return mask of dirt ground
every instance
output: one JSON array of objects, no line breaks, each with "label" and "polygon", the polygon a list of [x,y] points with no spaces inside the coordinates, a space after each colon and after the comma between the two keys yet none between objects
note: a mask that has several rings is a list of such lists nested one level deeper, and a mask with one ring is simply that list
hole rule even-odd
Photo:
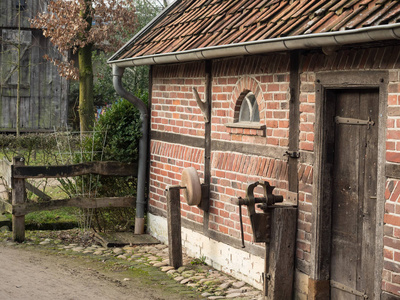
[{"label": "dirt ground", "polygon": [[128,299],[155,300],[162,300],[189,299],[181,291],[177,292],[162,286],[164,283],[156,283],[152,286],[147,283],[143,284],[142,279],[133,277],[126,281],[126,273],[111,270],[107,270],[102,267],[102,263],[80,257],[63,255],[9,246],[0,243],[0,299],[27,300],[47,299],[74,300]]}]

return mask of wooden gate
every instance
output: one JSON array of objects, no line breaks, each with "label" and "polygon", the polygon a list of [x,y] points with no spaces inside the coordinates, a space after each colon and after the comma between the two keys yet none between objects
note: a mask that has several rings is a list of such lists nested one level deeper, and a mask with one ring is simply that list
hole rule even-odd
[{"label": "wooden gate", "polygon": [[374,270],[376,218],[378,125],[379,97],[377,90],[369,89],[359,90],[353,89],[351,90],[333,90],[329,92],[327,100],[330,104],[333,115],[330,131],[330,146],[328,150],[333,161],[332,192],[331,214],[332,218],[330,274],[331,299],[374,299]]},{"label": "wooden gate", "polygon": [[[21,157],[14,157],[13,164],[5,159],[0,160],[0,175],[12,190],[11,199],[0,199],[0,213],[7,212],[12,214],[13,240],[22,243],[25,239],[25,215],[31,212],[47,210],[51,210],[63,207],[97,208],[108,207],[136,207],[136,198],[131,196],[121,197],[112,197],[92,198],[81,196],[73,197],[65,199],[53,199],[25,181],[25,179],[34,178],[57,178],[72,177],[90,174],[109,176],[132,176],[137,177],[137,165],[110,161],[101,161],[89,162],[71,165],[53,166],[25,166],[25,160]],[[26,188],[40,197],[44,202],[28,202],[26,198]]]}]

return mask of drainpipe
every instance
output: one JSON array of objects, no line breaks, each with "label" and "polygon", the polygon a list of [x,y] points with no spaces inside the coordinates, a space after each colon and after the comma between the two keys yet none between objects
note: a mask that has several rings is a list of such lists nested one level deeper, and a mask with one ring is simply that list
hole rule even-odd
[{"label": "drainpipe", "polygon": [[136,214],[135,221],[135,234],[144,234],[144,212],[146,203],[145,198],[146,167],[147,165],[147,156],[148,128],[148,109],[146,105],[142,100],[125,90],[122,84],[122,78],[125,68],[116,66],[114,63],[112,66],[113,76],[113,84],[114,88],[118,94],[136,106],[140,113],[142,137],[139,142],[138,172],[137,189]]}]

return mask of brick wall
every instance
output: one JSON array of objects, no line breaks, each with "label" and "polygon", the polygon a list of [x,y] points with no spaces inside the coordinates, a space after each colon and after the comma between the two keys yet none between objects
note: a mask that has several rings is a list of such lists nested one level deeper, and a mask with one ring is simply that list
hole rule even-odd
[{"label": "brick wall", "polygon": [[395,294],[400,295],[400,181],[398,180],[389,179],[386,185],[385,198],[386,200],[384,222],[385,222],[384,229],[385,236],[384,237],[384,247],[383,251],[384,257],[384,264],[382,288],[384,290]]},{"label": "brick wall", "polygon": [[151,118],[151,130],[165,132],[170,132],[178,134],[203,137],[204,135],[204,120],[194,98],[192,88],[196,88],[200,95],[204,100],[204,67],[201,62],[196,64],[187,64],[171,69],[170,67],[156,68],[154,73],[153,80]]},{"label": "brick wall", "polygon": [[[286,196],[288,185],[288,169],[287,158],[283,156],[289,142],[289,103],[290,99],[289,82],[289,54],[270,54],[270,55],[213,60],[211,137],[213,142],[246,144],[266,147],[259,153],[243,153],[232,148],[226,149],[212,146],[211,161],[211,191],[208,229],[236,240],[240,240],[238,207],[232,204],[232,199],[243,196],[249,183],[263,179],[276,186],[276,193]],[[296,255],[298,268],[308,275],[311,261],[313,184],[313,165],[315,109],[315,81],[317,72],[333,72],[337,70],[392,70],[400,67],[397,56],[387,53],[400,53],[400,47],[358,48],[342,50],[327,56],[318,51],[302,54],[300,61],[300,101],[299,150],[309,154],[309,159],[299,160],[298,171],[299,198],[297,244]],[[200,62],[163,66],[154,66],[153,71],[153,81],[151,126],[152,132],[163,132],[203,139],[205,134],[204,119],[192,93],[193,86],[198,90],[200,97],[204,100],[205,64]],[[153,139],[151,143],[151,158],[149,203],[151,212],[162,215],[165,210],[165,189],[167,185],[178,184],[183,168],[194,165],[202,179],[204,175],[204,148],[187,143]],[[398,179],[387,177],[385,198],[384,239],[384,263],[382,289],[400,296],[400,212],[398,208],[400,184]],[[400,97],[399,72],[390,71],[388,94],[386,158],[388,163],[400,163]],[[256,98],[260,113],[260,122],[266,127],[261,129],[233,128],[225,125],[237,121],[241,95],[251,90]],[[182,217],[201,226],[204,213],[196,207],[188,207],[181,198]],[[247,213],[244,208],[244,221],[245,241],[252,241],[252,232]]]},{"label": "brick wall", "polygon": [[[400,180],[388,177],[386,184],[385,197],[384,234],[384,247],[383,251],[384,259],[384,269],[382,275],[383,279],[382,286],[383,290],[396,295],[400,295]],[[388,96],[386,144],[386,160],[390,163],[400,163],[400,98],[399,71],[390,71],[389,81],[390,80],[388,88]]]},{"label": "brick wall", "polygon": [[[156,132],[167,132],[187,136],[204,137],[204,119],[193,95],[193,88],[197,89],[200,97],[204,98],[204,63],[190,63],[179,65],[159,67],[154,69],[151,105],[151,131]],[[150,177],[149,204],[150,212],[161,214],[165,213],[166,207],[166,196],[165,189],[170,185],[176,185],[180,183],[182,171],[185,167],[194,166],[198,171],[200,178],[203,178],[204,164],[204,148],[192,147],[169,142],[152,140],[150,147]],[[198,223],[203,223],[203,212],[197,207],[189,207],[182,198],[181,205],[182,217]]]},{"label": "brick wall", "polygon": [[[149,205],[153,210],[157,209],[162,211],[166,211],[166,196],[165,189],[170,185],[178,185],[181,179],[181,175],[184,168],[191,166],[195,167],[198,171],[200,177],[202,177],[204,156],[204,150],[199,148],[189,147],[177,144],[166,143],[152,140],[150,149],[151,153],[150,180]],[[182,199],[181,204],[182,217],[201,223],[203,222],[203,213],[197,206],[190,206]]]},{"label": "brick wall", "polygon": [[[211,137],[213,141],[224,141],[268,146],[280,153],[279,157],[271,156],[267,151],[258,155],[231,151],[213,150],[211,160],[211,186],[209,220],[209,229],[240,240],[240,231],[238,207],[232,203],[232,199],[245,195],[248,184],[260,180],[268,180],[272,186],[276,186],[275,193],[286,196],[288,185],[288,170],[287,157],[283,156],[288,147],[289,129],[289,54],[277,54],[266,56],[219,60],[213,62]],[[193,86],[199,91],[200,97],[204,97],[204,80],[201,76],[204,64],[181,64],[175,68],[168,66],[154,68],[152,107],[152,131],[168,132],[198,136],[204,135],[204,123],[200,112],[190,91]],[[193,160],[182,150],[171,152],[172,143],[153,140],[151,146],[150,207],[164,211],[166,202],[164,190],[167,185],[178,184],[183,167],[194,166],[199,172],[203,177],[203,155]],[[310,261],[312,166],[303,163],[299,168],[299,197],[298,246],[297,255],[300,260]],[[314,88],[315,75],[311,73],[302,76],[301,114],[300,137],[301,150],[311,151],[313,146],[314,101],[315,97]],[[238,121],[239,101],[241,93],[249,91],[255,93],[260,113],[260,123],[266,125],[266,129],[230,128],[224,124]],[[202,222],[202,211],[182,203],[182,216],[198,223]],[[243,210],[244,236],[245,241],[252,242],[252,230],[245,206]],[[200,125],[190,134],[185,131],[185,123],[194,130],[195,124]],[[179,149],[194,149],[187,146],[179,145]]]},{"label": "brick wall", "polygon": [[[276,186],[276,191],[281,194],[284,194],[287,187],[287,162],[282,160],[272,159],[267,157],[251,155],[245,155],[240,153],[230,152],[214,152],[212,162],[212,183],[210,199],[210,230],[218,231],[236,238],[240,238],[240,232],[239,213],[237,205],[232,204],[231,199],[246,196],[245,192],[249,183],[261,180],[268,180],[270,184]],[[247,241],[252,241],[252,230],[246,208],[243,206],[244,239]],[[263,193],[260,187],[259,193]]]},{"label": "brick wall", "polygon": [[[286,147],[288,145],[289,109],[288,101],[290,97],[289,94],[289,76],[288,72],[289,56],[281,54],[261,57],[254,57],[242,59],[237,59],[219,60],[214,63],[213,86],[212,139],[217,140],[221,140],[269,145]],[[227,128],[224,124],[238,121],[240,105],[238,101],[240,94],[249,91],[255,93],[260,113],[260,123],[266,125],[266,133],[262,130],[248,129]]]},{"label": "brick wall", "polygon": [[[311,259],[311,234],[312,222],[311,218],[312,204],[312,191],[313,169],[312,165],[300,162],[298,172],[298,206],[298,224],[296,255],[298,261],[302,261],[302,266],[308,266]],[[300,114],[299,137],[299,150],[310,152],[314,151],[314,133],[315,111],[315,72],[302,72],[300,75],[300,103],[299,110]],[[307,273],[307,267],[303,267],[302,271]]]}]

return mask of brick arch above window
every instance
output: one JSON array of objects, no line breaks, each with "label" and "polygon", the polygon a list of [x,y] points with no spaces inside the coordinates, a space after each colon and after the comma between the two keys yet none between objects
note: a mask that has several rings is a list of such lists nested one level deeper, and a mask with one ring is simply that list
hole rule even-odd
[{"label": "brick arch above window", "polygon": [[242,104],[244,99],[249,92],[253,93],[258,105],[260,113],[260,121],[264,119],[261,115],[264,110],[265,102],[264,104],[262,92],[259,82],[255,78],[246,76],[239,79],[232,93],[231,98],[231,106],[233,109],[232,122],[238,122],[239,120],[240,108]]},{"label": "brick arch above window", "polygon": [[[240,130],[235,130],[232,128],[240,128],[252,130],[256,130],[255,135],[265,135],[265,102],[263,98],[262,90],[259,82],[255,78],[247,76],[241,78],[237,81],[236,85],[232,92],[231,99],[230,123],[225,124],[227,128],[231,128],[230,133],[239,133]],[[240,118],[240,113],[241,107],[246,98],[246,96],[255,98],[258,108],[258,112],[259,116],[253,122],[247,121],[243,122]],[[242,132],[248,132],[247,130]]]}]

